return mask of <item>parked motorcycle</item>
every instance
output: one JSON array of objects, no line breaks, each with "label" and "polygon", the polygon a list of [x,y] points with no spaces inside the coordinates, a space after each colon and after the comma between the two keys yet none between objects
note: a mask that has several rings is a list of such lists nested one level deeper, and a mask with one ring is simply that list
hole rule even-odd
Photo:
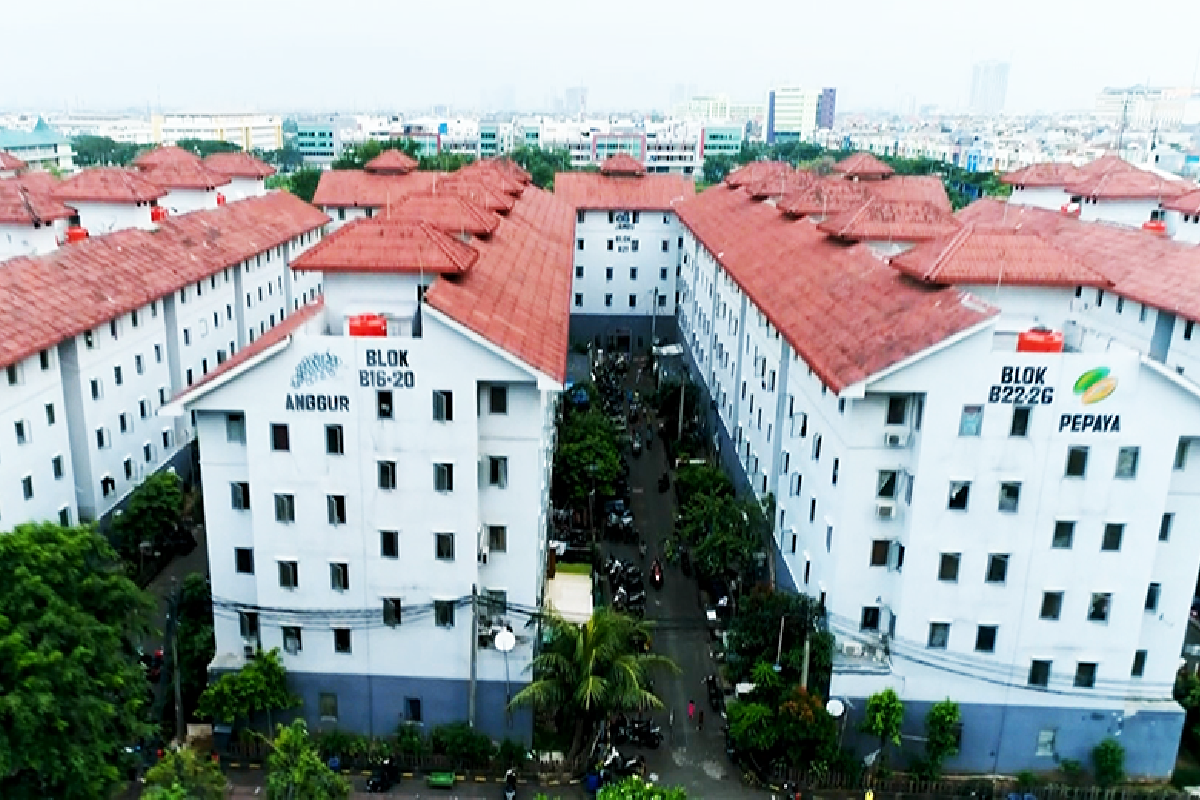
[{"label": "parked motorcycle", "polygon": [[382,793],[387,792],[400,781],[399,769],[390,758],[385,760],[374,769],[366,787],[368,793]]},{"label": "parked motorcycle", "polygon": [[724,695],[718,679],[715,674],[710,674],[705,679],[705,684],[711,709],[716,712],[721,713],[724,709]]}]

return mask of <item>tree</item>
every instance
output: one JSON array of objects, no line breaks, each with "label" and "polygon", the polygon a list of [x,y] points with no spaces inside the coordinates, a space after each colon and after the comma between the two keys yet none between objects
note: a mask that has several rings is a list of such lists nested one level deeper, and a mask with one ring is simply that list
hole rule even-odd
[{"label": "tree", "polygon": [[565,149],[546,149],[522,146],[517,148],[508,155],[512,160],[530,173],[531,179],[536,187],[553,191],[555,173],[573,171],[570,152]]},{"label": "tree", "polygon": [[598,800],[687,800],[687,791],[682,787],[663,787],[648,783],[636,776],[631,776],[618,783],[610,783],[600,789],[596,796]]},{"label": "tree", "polygon": [[363,169],[366,163],[372,160],[386,150],[397,149],[414,158],[418,157],[420,145],[412,139],[404,138],[402,139],[390,139],[385,141],[369,140],[357,145],[351,145],[346,147],[339,158],[334,161],[331,166],[334,170]]},{"label": "tree", "polygon": [[138,145],[130,143],[118,143],[109,137],[86,135],[72,137],[73,162],[78,166],[84,167],[93,166],[126,166],[133,161],[140,149]]},{"label": "tree", "polygon": [[201,158],[205,158],[209,155],[216,153],[241,152],[242,148],[235,143],[221,140],[211,140],[190,138],[176,140],[176,146],[193,153]]},{"label": "tree", "polygon": [[285,171],[289,171],[301,168],[304,162],[302,152],[291,143],[286,143],[283,148],[259,152],[258,156],[265,162],[278,167]]},{"label": "tree", "polygon": [[828,763],[834,758],[837,748],[837,728],[835,720],[828,713],[821,697],[795,684],[786,686],[771,664],[760,660],[751,671],[754,688],[746,701],[731,703],[728,709],[729,731],[733,744],[761,770],[777,763],[806,769],[817,763]]},{"label": "tree", "polygon": [[190,534],[181,532],[183,496],[180,480],[176,474],[168,470],[162,470],[150,476],[134,490],[124,511],[112,521],[112,531],[115,544],[122,556],[132,563],[140,564],[139,552],[143,543],[152,551],[167,553],[183,547],[185,537],[190,539]]},{"label": "tree", "polygon": [[203,757],[190,748],[186,748],[168,750],[160,761],[145,774],[146,787],[166,791],[178,787],[184,791],[183,797],[193,800],[222,800],[225,796],[226,780],[218,765],[211,759]]},{"label": "tree", "polygon": [[750,569],[754,555],[765,547],[767,524],[759,504],[753,499],[735,497],[725,494],[695,494],[683,509],[681,517],[681,529],[685,540],[696,546],[695,556],[702,575],[717,576],[732,570],[739,578],[744,578]]},{"label": "tree", "polygon": [[149,788],[141,794],[141,800],[192,800],[192,797],[184,787],[178,783],[174,783],[167,787],[158,786]]},{"label": "tree", "polygon": [[557,495],[572,503],[583,503],[594,487],[598,496],[611,495],[621,471],[621,457],[616,444],[616,436],[612,424],[600,410],[594,408],[584,412],[572,411],[565,416],[559,432],[559,443],[555,453],[554,478],[557,485]]},{"label": "tree", "polygon": [[[189,718],[194,712],[207,683],[207,669],[215,654],[211,588],[205,575],[201,573],[191,573],[184,579],[181,590],[176,633],[178,645],[181,687],[185,718]],[[162,719],[174,726],[174,693],[168,693]]]},{"label": "tree", "polygon": [[473,162],[474,158],[468,155],[457,153],[443,153],[432,155],[424,155],[419,158],[419,170],[427,171],[453,172]]},{"label": "tree", "polygon": [[704,156],[703,175],[705,183],[714,184],[720,183],[736,165],[732,156],[722,154]]},{"label": "tree", "polygon": [[1107,788],[1119,783],[1124,779],[1125,748],[1113,737],[1106,737],[1092,750],[1092,759],[1097,783],[1102,787]]},{"label": "tree", "polygon": [[931,779],[939,779],[944,760],[957,756],[961,732],[961,715],[959,705],[948,698],[943,701],[934,704],[928,712],[925,719],[926,737],[925,745],[927,765]]},{"label": "tree", "polygon": [[[757,588],[742,597],[730,626],[729,647],[729,668],[732,679],[740,681],[750,678],[753,666],[761,660],[773,665],[780,649],[781,678],[788,683],[798,683],[803,669],[803,647],[805,638],[810,637],[809,669],[809,686],[819,694],[827,694],[832,666],[833,636],[820,628],[824,613],[816,600],[806,595]],[[783,623],[783,634],[780,638],[781,619]]]},{"label": "tree", "polygon": [[303,168],[289,174],[279,174],[268,177],[266,185],[268,189],[278,188],[291,193],[307,202],[311,202],[321,178],[322,170],[313,168]]},{"label": "tree", "polygon": [[18,525],[12,533],[0,536],[0,665],[0,796],[14,800],[50,797],[67,799],[105,797],[120,778],[116,764],[122,747],[151,733],[144,717],[150,691],[132,643],[148,632],[153,599],[126,577],[125,568],[108,542],[90,527],[68,528],[45,523]]},{"label": "tree", "polygon": [[656,654],[643,652],[635,645],[635,638],[642,641],[649,638],[652,625],[606,608],[600,608],[581,626],[552,615],[547,618],[548,642],[532,662],[533,681],[512,699],[511,707],[531,707],[555,712],[561,724],[573,724],[575,728],[569,759],[573,760],[580,752],[588,727],[615,712],[631,712],[662,708],[662,703],[646,686],[650,674],[658,670],[679,671],[670,659]]},{"label": "tree", "polygon": [[267,796],[269,800],[341,800],[350,794],[350,784],[331,770],[321,758],[309,736],[306,724],[302,719],[297,719],[287,726],[280,725],[267,764]]},{"label": "tree", "polygon": [[721,468],[705,464],[685,464],[678,469],[675,480],[676,491],[681,505],[687,505],[693,498],[699,496],[730,497],[734,494],[732,484]]},{"label": "tree", "polygon": [[879,757],[882,762],[888,742],[898,747],[901,743],[900,732],[904,711],[903,704],[893,688],[889,687],[868,697],[865,717],[861,726],[862,731],[878,737],[880,742],[880,752]]},{"label": "tree", "polygon": [[256,713],[266,713],[270,730],[272,712],[298,706],[302,700],[286,688],[286,673],[277,647],[268,652],[260,652],[239,671],[223,675],[200,695],[197,714],[228,723],[234,723],[244,718],[248,720]]}]

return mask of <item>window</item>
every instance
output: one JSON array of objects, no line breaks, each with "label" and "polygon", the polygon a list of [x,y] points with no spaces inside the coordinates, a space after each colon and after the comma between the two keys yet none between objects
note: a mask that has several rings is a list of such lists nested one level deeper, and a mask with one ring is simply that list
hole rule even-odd
[{"label": "window", "polygon": [[1009,557],[1007,554],[990,554],[988,558],[988,565],[985,579],[987,583],[991,583],[1002,584],[1006,582]]},{"label": "window", "polygon": [[637,267],[630,267],[629,273],[631,282],[637,280],[638,271]]},{"label": "window", "polygon": [[1074,686],[1081,688],[1093,688],[1095,684],[1097,665],[1096,663],[1078,662],[1074,680]]},{"label": "window", "polygon": [[493,456],[488,459],[489,468],[488,473],[488,481],[490,486],[501,488],[506,488],[507,484],[507,457],[495,457]]},{"label": "window", "polygon": [[190,367],[186,372],[186,382],[189,387],[193,384],[193,371]]},{"label": "window", "polygon": [[96,400],[100,399],[102,395],[101,384],[98,379],[94,378],[90,380],[90,391],[92,399]]},{"label": "window", "polygon": [[657,301],[659,307],[665,307],[667,300],[667,295],[664,293],[656,295]]},{"label": "window", "polygon": [[942,553],[940,559],[938,577],[938,581],[949,582],[958,582],[958,577],[961,558],[961,553]]},{"label": "window", "polygon": [[1180,437],[1178,442],[1173,465],[1173,469],[1178,470],[1185,470],[1188,451],[1189,440]]},{"label": "window", "polygon": [[669,240],[664,239],[661,243],[661,248],[662,252],[667,253],[670,249],[670,244]]},{"label": "window", "polygon": [[1147,654],[1147,650],[1137,650],[1135,653],[1131,670],[1131,677],[1143,677],[1145,669]]},{"label": "window", "polygon": [[275,517],[277,522],[290,523],[295,521],[295,504],[294,495],[290,494],[274,494],[275,512]]},{"label": "window", "polygon": [[453,491],[453,464],[447,463],[437,463],[433,465],[434,467],[434,476],[435,490],[445,492]]},{"label": "window", "polygon": [[[1052,662],[1048,660],[1032,660],[1028,681],[1029,686],[1047,687],[1050,675]],[[1040,749],[1040,736],[1039,734],[1039,751]]]},{"label": "window", "polygon": [[394,419],[393,393],[391,390],[379,390],[377,393],[377,415],[378,419]]},{"label": "window", "polygon": [[822,440],[821,434],[815,434],[813,440],[812,456],[813,460],[819,460]]},{"label": "window", "polygon": [[635,240],[630,241],[630,246],[631,252],[639,252],[639,240]]},{"label": "window", "polygon": [[249,484],[246,482],[231,482],[232,508],[235,510],[250,510],[250,495]]},{"label": "window", "polygon": [[294,589],[298,587],[298,562],[294,561],[279,561],[279,580],[281,588],[290,589]]},{"label": "window", "polygon": [[1148,612],[1157,612],[1161,591],[1161,583],[1150,583],[1146,595],[1144,610]]},{"label": "window", "polygon": [[130,426],[128,413],[123,412],[118,415],[119,425],[119,429],[122,434],[128,432]]},{"label": "window", "polygon": [[57,480],[64,478],[64,461],[62,455],[57,455],[52,458],[52,470],[54,479]]},{"label": "window", "polygon": [[134,358],[135,364],[135,370],[138,375],[144,374],[144,357],[140,354],[136,354]]},{"label": "window", "polygon": [[983,406],[979,405],[966,405],[963,408],[960,420],[959,431],[959,436],[979,436],[981,432],[983,412]]},{"label": "window", "polygon": [[1076,523],[1073,521],[1056,521],[1051,544],[1052,548],[1057,549],[1071,549],[1073,542],[1073,537]]},{"label": "window", "polygon": [[399,554],[399,548],[398,531],[386,531],[380,531],[380,539],[381,543],[380,547],[381,557],[385,558],[394,559],[398,558]]},{"label": "window", "polygon": [[938,622],[930,623],[927,644],[927,648],[938,649],[947,649],[950,627],[950,623]]},{"label": "window", "polygon": [[114,384],[118,386],[123,385],[123,374],[121,366],[114,366],[113,370],[114,372]]},{"label": "window", "polygon": [[1105,526],[1101,547],[1101,551],[1120,551],[1125,524],[1116,523],[1108,523]]},{"label": "window", "polygon": [[1000,484],[999,503],[998,508],[1000,512],[1016,512],[1018,508],[1021,484],[1014,482],[1005,482]]},{"label": "window", "polygon": [[637,302],[637,295],[632,293],[628,297],[628,304],[630,308],[636,308]]},{"label": "window", "polygon": [[1131,479],[1136,478],[1137,468],[1139,456],[1139,447],[1123,447],[1119,449],[1116,465],[1115,477],[1119,479]]},{"label": "window", "polygon": [[285,652],[292,655],[296,655],[302,650],[301,629],[299,626],[282,626],[284,648]]},{"label": "window", "polygon": [[114,319],[110,321],[110,334],[112,338],[117,339],[119,334],[118,321]]},{"label": "window", "polygon": [[383,598],[383,619],[385,625],[394,626],[401,624],[402,614],[400,598]]},{"label": "window", "polygon": [[1065,475],[1068,477],[1085,477],[1088,457],[1088,448],[1080,446],[1068,447]]},{"label": "window", "polygon": [[493,525],[488,527],[488,534],[489,550],[492,552],[506,552],[507,548],[507,531],[505,526],[499,526]]},{"label": "window", "polygon": [[48,426],[53,426],[56,422],[56,415],[55,408],[53,403],[47,403],[45,406],[45,413]]},{"label": "window", "polygon": [[1184,340],[1191,340],[1194,329],[1195,324],[1193,320],[1188,320],[1185,324],[1183,336]]},{"label": "window", "polygon": [[975,647],[976,652],[982,652],[991,653],[995,651],[995,646],[998,626],[994,625],[978,625]]},{"label": "window", "polygon": [[433,420],[445,422],[453,420],[453,395],[451,391],[443,390],[434,390],[432,394],[433,400]]},{"label": "window", "polygon": [[32,499],[34,495],[32,477],[27,475],[22,478],[22,491],[24,499],[28,500]]},{"label": "window", "polygon": [[378,478],[379,488],[385,490],[392,490],[396,488],[397,483],[396,462],[392,461],[378,461]]},{"label": "window", "polygon": [[94,349],[96,345],[94,334],[92,330],[88,330],[83,333],[84,342],[87,349]]},{"label": "window", "polygon": [[611,307],[613,302],[613,294],[605,294],[605,307]]},{"label": "window", "polygon": [[345,496],[341,495],[327,495],[327,508],[329,524],[334,525],[346,524],[347,520],[346,501]]},{"label": "window", "polygon": [[325,430],[326,448],[327,454],[344,455],[344,430],[342,425],[338,424],[324,426]]},{"label": "window", "polygon": [[1087,617],[1088,621],[1106,622],[1108,620],[1111,603],[1111,593],[1092,593]]},{"label": "window", "polygon": [[14,424],[16,440],[19,445],[23,445],[29,443],[29,425],[23,420],[16,420]]},{"label": "window", "polygon": [[148,419],[150,415],[150,408],[149,403],[144,397],[138,400],[139,411],[139,415],[142,420]]},{"label": "window", "polygon": [[574,293],[574,306],[578,308],[583,306],[583,297],[582,293]]},{"label": "window", "polygon": [[1174,517],[1174,513],[1163,513],[1161,521],[1158,536],[1158,540],[1164,542],[1169,540]]},{"label": "window", "polygon": [[455,602],[444,600],[440,601],[434,600],[435,624],[440,627],[453,627],[455,614]]},{"label": "window", "polygon": [[154,344],[154,351],[155,359],[156,363],[162,363],[162,346],[159,344]]},{"label": "window", "polygon": [[411,722],[423,722],[422,712],[421,699],[416,697],[405,697],[405,708],[407,720]]},{"label": "window", "polygon": [[[271,423],[271,449],[274,451],[290,451],[290,438],[289,427],[287,424]],[[244,427],[244,416],[240,421]],[[242,437],[240,441],[244,441],[244,429]],[[243,417],[239,413],[237,417]]]},{"label": "window", "polygon": [[880,608],[876,606],[863,607],[861,618],[860,629],[876,631],[879,629],[880,617]]},{"label": "window", "polygon": [[606,243],[606,248],[609,252],[614,250],[614,240],[608,239]]},{"label": "window", "polygon": [[[246,440],[245,417],[243,413],[227,413],[226,418],[226,433],[228,442],[244,444]],[[277,441],[276,428],[283,428],[283,447],[273,446],[273,450],[287,449],[287,425],[272,425],[272,438],[273,442]]]},{"label": "window", "polygon": [[254,574],[254,562],[253,549],[249,548],[235,548],[235,568],[237,573],[242,574]]},{"label": "window", "polygon": [[970,482],[962,481],[952,481],[950,484],[948,508],[952,510],[966,510],[968,507],[970,486]]},{"label": "window", "polygon": [[901,425],[905,424],[907,412],[907,396],[889,396],[885,424],[888,425]]},{"label": "window", "polygon": [[870,566],[874,567],[879,566],[887,566],[891,544],[891,540],[874,540],[872,544],[870,558]]},{"label": "window", "polygon": [[[320,692],[318,702],[319,715],[322,722],[332,722],[336,723],[338,720],[338,710],[337,695],[334,693]],[[349,629],[335,629],[335,651],[340,652],[349,652]],[[338,634],[344,630],[346,637],[347,650],[342,650],[338,649]]]},{"label": "window", "polygon": [[344,563],[330,563],[330,569],[331,589],[335,591],[345,591],[349,589],[349,583],[348,564]]},{"label": "window", "polygon": [[102,497],[107,497],[115,491],[115,480],[109,475],[104,475],[101,480]]},{"label": "window", "polygon": [[489,409],[492,414],[507,414],[508,410],[508,401],[507,386],[497,385],[489,387]]},{"label": "window", "polygon": [[246,639],[257,640],[259,636],[259,620],[257,612],[238,612],[240,635]]},{"label": "window", "polygon": [[1043,729],[1038,732],[1035,751],[1035,756],[1042,757],[1052,757],[1056,755],[1055,751],[1056,739],[1056,731],[1052,729]]},{"label": "window", "polygon": [[39,361],[41,370],[46,371],[51,368],[50,354],[48,350],[41,350],[39,353]]},{"label": "window", "polygon": [[1060,619],[1064,593],[1061,591],[1044,591],[1039,617],[1045,620],[1056,620]]},{"label": "window", "polygon": [[612,281],[613,279],[614,271],[612,267],[606,267],[606,281]]},{"label": "window", "polygon": [[451,561],[455,559],[454,537],[454,533],[445,532],[435,533],[435,557],[439,560],[447,560]]},{"label": "window", "polygon": [[111,446],[111,437],[109,431],[105,428],[101,427],[96,429],[96,433],[97,449],[105,449]]},{"label": "window", "polygon": [[[832,464],[831,479],[832,485],[836,486],[838,481],[840,460],[835,457]],[[769,425],[767,429],[771,429]],[[761,408],[760,410],[760,416],[761,414]],[[768,436],[768,442],[769,440],[769,434]]]},{"label": "window", "polygon": [[584,239],[577,239],[576,246],[577,246],[577,250],[582,251],[584,250]]},{"label": "window", "polygon": [[492,613],[503,614],[507,613],[507,592],[502,590],[486,590],[485,607]]},{"label": "window", "polygon": [[168,449],[172,447],[173,437],[173,432],[169,429],[164,429],[162,432],[162,441],[164,449]]},{"label": "window", "polygon": [[129,480],[133,478],[133,459],[126,457],[123,462],[123,469],[126,479]]},{"label": "window", "polygon": [[1031,408],[1026,406],[1018,406],[1013,409],[1013,414],[1010,429],[1010,436],[1015,437],[1027,437],[1031,411]]},{"label": "window", "polygon": [[183,331],[183,335],[184,345],[190,345],[191,339],[190,329],[184,327]]}]

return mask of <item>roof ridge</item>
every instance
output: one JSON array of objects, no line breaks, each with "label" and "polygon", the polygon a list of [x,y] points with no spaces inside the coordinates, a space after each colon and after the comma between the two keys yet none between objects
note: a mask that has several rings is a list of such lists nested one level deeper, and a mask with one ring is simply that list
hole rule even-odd
[{"label": "roof ridge", "polygon": [[973,222],[969,222],[956,232],[935,259],[933,263],[923,276],[923,280],[932,280],[935,274],[949,258],[963,248],[968,238],[974,234],[975,227]]}]

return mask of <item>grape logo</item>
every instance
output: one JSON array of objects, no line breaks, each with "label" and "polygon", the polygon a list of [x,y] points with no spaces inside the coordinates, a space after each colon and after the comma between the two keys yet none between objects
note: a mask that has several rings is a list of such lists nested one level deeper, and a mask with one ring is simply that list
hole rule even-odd
[{"label": "grape logo", "polygon": [[308,355],[297,364],[295,373],[290,383],[292,388],[299,389],[319,382],[328,378],[335,377],[342,362],[338,356],[327,351],[322,354],[316,353]]},{"label": "grape logo", "polygon": [[1083,405],[1092,405],[1102,401],[1114,393],[1118,385],[1118,380],[1115,376],[1111,375],[1109,367],[1098,367],[1087,371],[1079,376],[1073,386],[1073,393],[1079,396]]}]

